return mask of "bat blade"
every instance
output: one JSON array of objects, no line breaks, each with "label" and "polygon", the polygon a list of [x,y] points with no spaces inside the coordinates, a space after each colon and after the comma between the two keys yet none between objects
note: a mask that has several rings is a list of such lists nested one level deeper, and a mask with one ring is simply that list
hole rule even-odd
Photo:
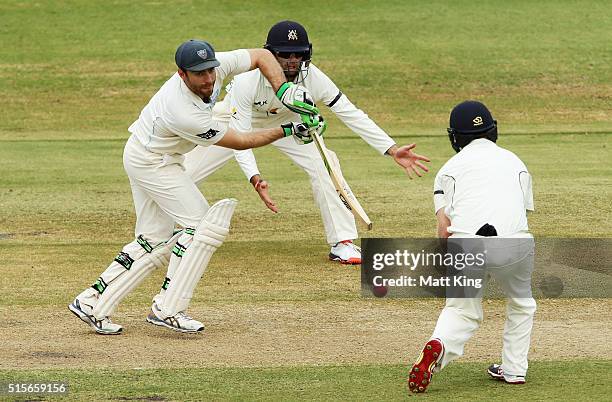
[{"label": "bat blade", "polygon": [[370,230],[372,229],[372,222],[354,194],[341,172],[339,161],[334,153],[329,151],[326,147],[321,137],[315,132],[312,133],[313,139],[322,158],[330,177],[340,199],[346,208],[363,224]]}]

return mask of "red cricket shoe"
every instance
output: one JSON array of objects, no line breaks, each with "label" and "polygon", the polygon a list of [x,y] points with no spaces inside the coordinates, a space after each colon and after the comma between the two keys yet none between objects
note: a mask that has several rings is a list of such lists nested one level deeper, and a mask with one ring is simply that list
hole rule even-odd
[{"label": "red cricket shoe", "polygon": [[442,342],[437,339],[432,339],[426,343],[419,357],[412,367],[407,381],[410,391],[417,393],[424,392],[430,383],[433,375],[433,370],[441,358],[444,350]]}]

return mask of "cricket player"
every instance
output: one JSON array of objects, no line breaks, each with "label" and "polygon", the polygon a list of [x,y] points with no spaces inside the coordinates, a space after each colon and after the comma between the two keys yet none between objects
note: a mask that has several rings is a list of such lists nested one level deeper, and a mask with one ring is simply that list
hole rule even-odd
[{"label": "cricket player", "polygon": [[[147,318],[149,323],[181,332],[196,332],[204,330],[203,324],[185,314],[195,287],[214,252],[224,242],[236,203],[233,199],[222,200],[210,207],[205,199],[183,167],[184,155],[198,145],[205,147],[213,145],[235,149],[244,149],[263,146],[286,136],[293,136],[298,142],[311,141],[309,129],[321,129],[302,123],[287,123],[277,127],[255,131],[249,135],[242,135],[234,129],[213,120],[212,111],[226,77],[257,68],[269,81],[279,100],[286,107],[299,113],[314,115],[318,112],[306,88],[285,81],[283,71],[270,53],[262,49],[238,50],[216,54],[212,46],[205,41],[189,40],[180,45],[174,55],[178,71],[170,77],[144,108],[137,120],[128,128],[131,134],[124,149],[123,162],[130,181],[136,213],[135,240],[126,245],[93,285],[79,294],[69,306],[70,310],[100,334],[120,334],[123,328],[109,319],[120,302],[152,271],[169,263],[167,277],[173,277],[171,282],[166,280],[162,289],[154,299],[151,312]],[[183,229],[175,232],[176,225]]]},{"label": "cricket player", "polygon": [[[448,132],[452,146],[457,153],[438,172],[434,185],[434,201],[439,238],[448,238],[447,242],[474,239],[485,244],[497,244],[496,248],[487,248],[487,272],[500,284],[507,296],[507,313],[503,339],[502,364],[489,366],[488,372],[491,377],[512,384],[524,384],[528,365],[527,358],[536,303],[531,294],[531,275],[533,268],[533,236],[528,232],[527,211],[534,211],[531,177],[524,163],[513,153],[496,145],[497,135],[497,124],[486,107],[481,102],[467,101],[456,106],[451,112]],[[445,307],[441,313],[431,339],[426,344],[419,358],[411,369],[408,380],[409,389],[414,392],[424,392],[430,382],[433,372],[441,369],[463,354],[464,345],[476,331],[483,319],[481,298],[447,298]]]},{"label": "cricket player", "polygon": [[[304,27],[295,21],[281,21],[273,26],[269,31],[264,48],[272,53],[284,71],[286,80],[307,87],[317,105],[324,104],[345,124],[382,155],[388,155],[411,175],[421,176],[420,169],[426,172],[428,168],[420,162],[430,160],[413,152],[414,144],[399,148],[394,141],[361,110],[354,106],[346,95],[342,93],[330,78],[311,62],[312,46]],[[329,259],[345,264],[361,264],[361,249],[351,242],[359,236],[353,216],[340,200],[314,143],[301,146],[290,140],[280,139],[272,144],[308,174],[315,201],[320,211],[328,243],[331,247]],[[214,111],[216,118],[229,123],[230,127],[240,131],[250,131],[252,127],[263,128],[275,127],[282,121],[295,121],[300,117],[276,100],[274,88],[261,71],[255,70],[236,76],[227,89],[228,93],[222,102],[217,103]],[[186,155],[185,166],[188,172],[196,182],[200,182],[234,157],[232,150],[214,146],[210,147],[198,147]],[[262,179],[252,152],[236,152],[235,156],[241,168],[268,208],[276,213],[278,209],[268,192],[268,183]]]}]

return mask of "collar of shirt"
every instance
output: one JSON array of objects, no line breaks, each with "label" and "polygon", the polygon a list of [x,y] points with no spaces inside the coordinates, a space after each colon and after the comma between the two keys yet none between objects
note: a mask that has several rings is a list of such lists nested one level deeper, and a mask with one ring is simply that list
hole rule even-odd
[{"label": "collar of shirt", "polygon": [[[181,92],[185,97],[193,102],[195,106],[202,110],[210,109],[214,104],[213,102],[209,103],[206,103],[198,96],[189,89],[181,77],[177,75]],[[211,99],[216,94],[212,94]]]},{"label": "collar of shirt", "polygon": [[472,141],[466,146],[462,150],[469,149],[480,147],[489,147],[496,146],[496,144],[492,141],[485,138],[479,138]]}]

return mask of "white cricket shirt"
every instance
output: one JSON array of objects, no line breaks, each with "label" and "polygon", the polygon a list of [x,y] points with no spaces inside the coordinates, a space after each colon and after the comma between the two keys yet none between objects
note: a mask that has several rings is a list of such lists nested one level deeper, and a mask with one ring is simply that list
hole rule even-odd
[{"label": "white cricket shirt", "polygon": [[[285,108],[277,98],[272,86],[259,70],[255,69],[235,77],[227,89],[228,93],[223,102],[229,102],[228,109],[231,115],[230,126],[240,131],[249,131],[253,128],[272,128],[290,121],[301,121],[299,115]],[[361,110],[355,107],[326,74],[311,63],[307,74],[301,85],[308,89],[313,99],[318,106],[325,105],[329,107],[343,123],[355,132],[380,153],[383,154],[396,143]]]},{"label": "white cricket shirt", "polygon": [[[219,119],[229,121],[229,127],[246,133],[254,128],[272,128],[288,122],[301,122],[300,116],[283,106],[277,98],[272,86],[259,70],[257,69],[236,76],[227,87],[227,94],[223,101],[216,105],[214,112]],[[381,154],[385,153],[391,146],[395,145],[395,141],[387,134],[360,109],[356,107],[338,88],[331,79],[313,64],[311,63],[304,79],[300,84],[308,89],[314,101],[319,107],[323,104],[329,107],[336,116],[347,126]],[[255,159],[251,150],[235,151],[236,158],[248,179],[259,172]]]},{"label": "white cricket shirt", "polygon": [[184,154],[192,149],[197,145],[209,146],[220,140],[226,134],[227,126],[213,120],[212,110],[223,85],[223,80],[230,75],[242,73],[249,70],[251,63],[250,55],[247,50],[241,49],[233,51],[216,53],[216,58],[220,61],[220,66],[216,68],[216,79],[210,103],[206,103],[186,86],[177,72],[167,81],[151,99],[141,112],[139,117],[128,129],[148,151],[163,154]]},{"label": "white cricket shirt", "polygon": [[526,210],[534,210],[531,177],[524,163],[513,153],[486,139],[476,139],[447,161],[437,174],[434,183],[434,204],[436,213],[442,207],[452,223],[448,229],[449,233],[464,233],[473,235],[486,223],[495,226],[499,237],[528,231]]}]

